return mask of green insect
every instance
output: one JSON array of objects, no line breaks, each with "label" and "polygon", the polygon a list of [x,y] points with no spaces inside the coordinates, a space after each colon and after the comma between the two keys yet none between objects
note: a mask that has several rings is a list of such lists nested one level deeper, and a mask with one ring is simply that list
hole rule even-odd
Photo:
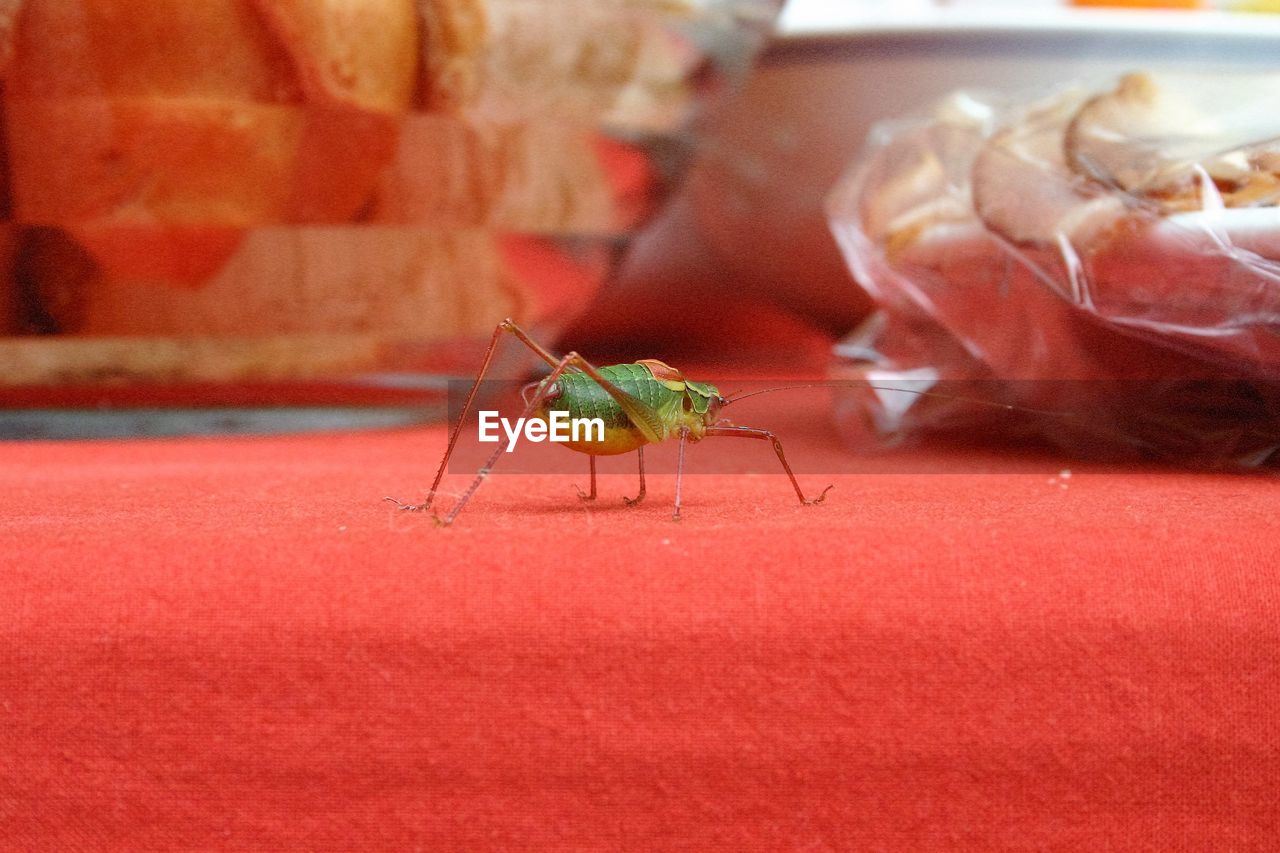
[{"label": "green insect", "polygon": [[[688,380],[678,370],[654,359],[597,368],[573,351],[559,359],[532,340],[526,332],[509,319],[497,325],[483,361],[480,372],[465,401],[459,422],[452,430],[443,459],[423,504],[408,505],[387,497],[402,510],[423,511],[430,509],[462,428],[503,333],[512,334],[553,368],[546,378],[525,388],[526,405],[522,418],[549,421],[552,412],[567,412],[569,419],[598,418],[604,423],[603,439],[565,442],[568,448],[589,455],[590,493],[578,492],[583,500],[596,499],[596,457],[637,451],[639,461],[639,491],[636,497],[624,499],[629,506],[637,504],[645,498],[644,446],[672,439],[679,440],[673,519],[681,518],[681,491],[685,446],[708,437],[737,437],[770,441],[802,505],[820,504],[832,486],[828,486],[816,498],[806,499],[787,461],[778,437],[767,430],[731,425],[721,419],[720,411],[731,402],[712,385]],[[442,526],[451,524],[489,473],[504,449],[500,445],[479,471],[473,482],[447,514],[435,517]]]}]

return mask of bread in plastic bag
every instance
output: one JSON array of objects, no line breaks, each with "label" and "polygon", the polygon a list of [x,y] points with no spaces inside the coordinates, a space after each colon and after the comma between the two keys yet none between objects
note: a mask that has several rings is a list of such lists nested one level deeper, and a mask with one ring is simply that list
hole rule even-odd
[{"label": "bread in plastic bag", "polygon": [[1259,465],[1280,458],[1280,159],[1280,75],[1131,74],[1101,86],[1076,85],[1035,101],[957,92],[927,115],[877,126],[864,155],[831,195],[831,224],[857,282],[871,293],[879,310],[837,348],[839,377],[930,391],[928,395],[889,394],[868,387],[841,397],[837,413],[849,436],[892,442],[927,433],[992,431],[1033,436],[1080,455],[1138,455],[1191,464]]}]

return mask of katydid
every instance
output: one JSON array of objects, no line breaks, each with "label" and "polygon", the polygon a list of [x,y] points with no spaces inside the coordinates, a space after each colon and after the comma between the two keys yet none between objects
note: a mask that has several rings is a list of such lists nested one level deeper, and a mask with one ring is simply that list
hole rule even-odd
[{"label": "katydid", "polygon": [[[821,503],[832,486],[828,486],[815,498],[806,498],[786,459],[780,440],[769,430],[731,425],[720,418],[720,411],[732,401],[722,396],[715,386],[687,379],[680,371],[654,358],[597,368],[574,351],[560,358],[547,351],[509,318],[496,326],[476,380],[465,400],[458,423],[451,432],[444,455],[424,503],[412,506],[387,497],[402,510],[423,511],[430,509],[466,418],[504,332],[514,336],[553,368],[546,378],[526,388],[523,420],[548,418],[551,411],[567,411],[572,418],[600,418],[604,423],[603,440],[566,442],[568,448],[589,455],[590,493],[578,492],[583,501],[596,499],[596,456],[638,452],[639,492],[635,498],[624,498],[627,505],[636,505],[645,498],[644,446],[674,439],[678,441],[673,520],[681,519],[681,489],[686,445],[710,437],[737,437],[769,441],[802,506]],[[468,488],[444,516],[434,516],[439,524],[447,526],[452,523],[490,472],[503,450],[500,443]]]}]

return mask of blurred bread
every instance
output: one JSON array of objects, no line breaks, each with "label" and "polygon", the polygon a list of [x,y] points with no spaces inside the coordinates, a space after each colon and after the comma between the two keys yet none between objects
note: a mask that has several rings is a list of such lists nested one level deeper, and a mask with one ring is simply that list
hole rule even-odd
[{"label": "blurred bread", "polygon": [[692,94],[691,79],[698,53],[679,36],[670,18],[690,18],[697,13],[695,4],[681,0],[565,0],[525,2],[506,0],[417,0],[422,22],[422,104],[427,111],[458,112],[504,121],[553,116],[640,130],[672,129],[685,117]]},{"label": "blurred bread", "polygon": [[482,339],[492,332],[495,316],[514,316],[537,322],[556,317],[587,299],[601,283],[610,259],[608,246],[563,247],[554,239],[506,236],[482,229],[431,230],[418,227],[279,227],[251,230],[223,268],[199,288],[176,288],[164,283],[99,277],[92,268],[76,261],[76,245],[47,228],[41,252],[69,274],[58,280],[59,293],[46,294],[63,307],[56,318],[66,334],[32,344],[0,342],[0,360],[8,366],[0,384],[91,383],[106,381],[172,382],[270,380],[303,377],[336,377],[385,367],[388,355],[417,357],[425,344]]},{"label": "blurred bread", "polygon": [[491,124],[448,116],[415,113],[403,122],[394,157],[380,179],[377,205],[371,216],[376,222],[420,223],[434,227],[490,228],[538,234],[621,234],[635,225],[640,212],[625,209],[625,189],[609,169],[608,154],[596,133],[589,128],[556,122]]},{"label": "blurred bread", "polygon": [[[998,128],[939,116],[938,125],[899,136],[865,169],[859,203],[860,225],[884,254],[862,258],[872,289],[878,280],[906,282],[924,310],[998,376],[1032,378],[1152,376],[1188,370],[1191,356],[1249,371],[1273,372],[1280,363],[1280,346],[1273,331],[1280,306],[1271,268],[1280,258],[1280,220],[1275,215],[1280,159],[1271,129],[1280,124],[1268,99],[1272,90],[1260,84],[1250,102],[1251,81],[1132,74],[1101,94],[1072,90],[1010,112]],[[1240,99],[1216,101],[1207,93],[1230,91],[1238,83]],[[1134,336],[1160,344],[1154,349],[1131,341]],[[1251,78],[1252,83],[1280,83],[1274,76]],[[963,140],[944,152],[940,140]]]},{"label": "blurred bread", "polygon": [[[393,117],[409,107],[417,74],[418,34],[411,0],[320,0],[252,3],[235,0],[26,0],[17,21],[6,89],[15,219],[26,222],[67,225],[84,221],[147,224],[243,226],[305,218],[333,221],[348,220],[370,196],[378,168],[375,156],[372,168],[334,168],[352,148],[390,156],[396,130]],[[371,116],[364,122],[341,122],[352,113]]]},{"label": "blurred bread", "polygon": [[1110,188],[1118,189],[1155,204],[1165,213],[1198,210],[1220,201],[1227,208],[1275,205],[1280,199],[1280,148],[1280,119],[1275,116],[1274,94],[1280,85],[1280,75],[1184,75],[1137,72],[1123,76],[1114,88],[1091,98],[1076,111],[1063,135],[1062,146],[1066,161],[1074,171]]},{"label": "blurred bread", "polygon": [[[962,222],[974,214],[993,232],[1017,245],[1059,247],[1064,240],[1082,248],[1134,231],[1135,224],[1189,212],[1276,206],[1280,198],[1280,119],[1270,104],[1280,75],[1154,75],[1140,72],[1123,76],[1113,88],[1096,94],[1073,89],[1024,108],[999,128],[989,129],[941,108],[937,123],[879,159],[876,191],[860,203],[869,232],[897,248],[906,247],[932,225]],[[968,175],[956,173],[957,164],[968,168]],[[967,186],[967,195],[956,192],[956,186]]]},{"label": "blurred bread", "polygon": [[6,386],[89,385],[136,382],[162,384],[275,381],[302,378],[330,378],[368,369],[377,363],[382,344],[378,338],[347,335],[281,335],[265,338],[231,340],[214,338],[132,337],[83,339],[60,337],[33,342],[27,339],[0,340],[0,361],[6,369],[0,383]]},{"label": "blurred bread", "polygon": [[1015,243],[1055,246],[1061,241],[1090,240],[1126,214],[1123,200],[1095,182],[1075,178],[1069,171],[1063,148],[1063,131],[1081,105],[1074,92],[1031,110],[1021,121],[992,133],[974,160],[971,176],[973,208],[987,228]]},{"label": "blurred bread", "polygon": [[422,106],[429,112],[455,111],[474,102],[480,87],[481,65],[491,27],[484,0],[418,0],[417,7],[422,22],[421,63]]},{"label": "blurred bread", "polygon": [[307,102],[318,102],[326,98],[374,112],[399,114],[410,104],[416,86],[420,47],[419,26],[413,0],[253,0],[252,4],[291,59],[293,72]]},{"label": "blurred bread", "polygon": [[[99,376],[113,362],[129,377],[174,380],[273,377],[373,368],[387,342],[488,334],[496,316],[547,317],[585,299],[602,280],[609,250],[605,244],[559,244],[554,235],[613,236],[626,233],[645,213],[655,180],[648,158],[599,136],[601,123],[632,130],[669,129],[684,119],[696,53],[664,18],[694,14],[682,1],[646,0],[24,0],[13,24],[5,94],[14,218],[35,234],[36,277],[56,331],[87,338],[83,346],[59,339],[48,358],[27,359],[25,380]],[[9,2],[0,0],[0,39]]]},{"label": "blurred bread", "polygon": [[164,283],[104,278],[89,289],[85,318],[77,333],[94,335],[267,336],[274,334],[370,334],[415,337],[434,329],[469,329],[469,317],[507,316],[519,307],[510,293],[498,242],[492,234],[478,230],[431,231],[423,228],[370,226],[353,228],[315,226],[262,228],[251,231],[225,265],[199,288],[172,288]]}]

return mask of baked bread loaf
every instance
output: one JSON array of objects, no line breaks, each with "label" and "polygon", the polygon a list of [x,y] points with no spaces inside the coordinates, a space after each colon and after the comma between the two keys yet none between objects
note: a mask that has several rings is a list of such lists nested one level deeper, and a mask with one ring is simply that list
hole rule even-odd
[{"label": "baked bread loaf", "polygon": [[[309,375],[337,364],[365,370],[378,366],[383,348],[369,344],[486,335],[499,314],[531,323],[586,300],[603,278],[611,247],[647,214],[660,180],[640,139],[682,127],[693,99],[695,71],[706,55],[685,34],[707,9],[672,0],[0,0],[0,50],[12,210],[25,280],[41,323],[23,325],[21,307],[0,303],[0,322],[22,331],[89,337],[120,354],[128,339],[189,339],[193,377],[214,378],[218,339],[227,344],[226,378],[279,375],[278,364],[251,371],[246,351],[281,359]],[[84,348],[62,348],[67,357],[26,359],[25,383],[46,369],[52,381],[108,376]],[[173,381],[182,347],[152,347],[158,380]],[[146,356],[134,354],[119,377],[145,377]],[[318,340],[336,357],[306,359]],[[271,336],[288,337],[297,346],[265,345]],[[707,24],[731,32],[728,18]]]},{"label": "baked bread loaf", "polygon": [[423,22],[422,103],[429,112],[464,113],[492,120],[508,121],[548,117],[639,131],[672,131],[681,125],[691,105],[693,71],[702,54],[678,31],[693,22],[699,10],[688,0],[566,0],[527,2],[504,0],[418,0]]},{"label": "baked bread loaf", "polygon": [[273,222],[349,220],[370,197],[377,175],[394,147],[397,117],[410,106],[417,75],[418,37],[413,0],[206,0],[25,0],[13,31],[14,48],[5,87],[14,218],[21,222],[68,226],[83,222],[146,225],[246,227]]}]

